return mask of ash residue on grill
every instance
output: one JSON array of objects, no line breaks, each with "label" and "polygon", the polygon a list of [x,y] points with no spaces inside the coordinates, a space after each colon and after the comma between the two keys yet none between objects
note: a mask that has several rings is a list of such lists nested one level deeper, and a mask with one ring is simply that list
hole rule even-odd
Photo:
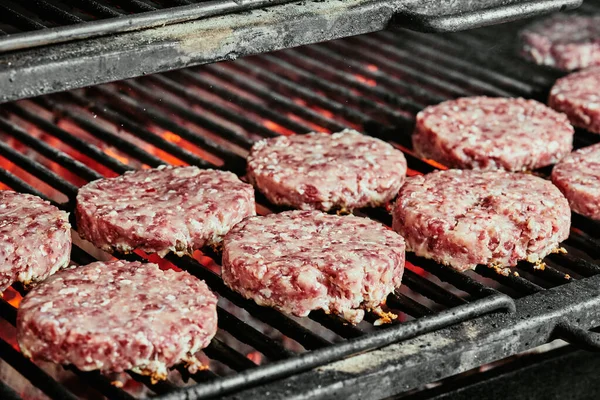
[{"label": "ash residue on grill", "polygon": [[[155,167],[163,163],[221,168],[245,175],[245,158],[251,145],[261,138],[314,131],[333,132],[349,127],[390,142],[405,151],[410,174],[427,173],[441,166],[418,159],[410,151],[410,136],[415,114],[424,107],[448,99],[466,95],[519,96],[543,100],[559,73],[538,67],[518,59],[506,45],[517,34],[515,25],[440,36],[407,31],[383,32],[237,60],[6,104],[0,107],[0,181],[3,188],[38,194],[60,203],[62,208],[71,211],[78,186],[102,176],[115,176],[133,168]],[[88,385],[108,398],[129,398],[141,396],[140,388],[167,398],[202,398],[245,390],[238,396],[255,399],[270,393],[274,399],[309,393],[318,379],[323,395],[385,397],[490,361],[534,347],[553,338],[553,329],[562,317],[585,330],[600,321],[594,289],[600,270],[593,259],[600,257],[597,223],[575,215],[571,235],[564,245],[569,253],[547,256],[544,270],[522,263],[505,275],[484,267],[463,274],[409,254],[402,287],[386,300],[391,310],[400,315],[398,322],[381,328],[372,325],[378,316],[371,314],[356,327],[328,314],[312,312],[308,318],[292,318],[246,300],[226,287],[220,278],[219,255],[195,253],[193,258],[149,259],[165,268],[183,268],[206,282],[220,297],[218,339],[202,353],[210,368],[190,377],[175,370],[168,381],[154,385],[138,375],[128,373],[124,388],[115,387],[107,376],[70,370],[68,380],[55,376],[44,364],[39,370],[12,348],[10,332],[17,306],[7,297],[0,302],[0,314],[9,326],[8,334],[0,333],[0,357],[51,398],[73,398],[77,385]],[[101,255],[77,242],[72,256],[76,263],[86,263]],[[335,364],[329,362],[400,340],[399,344]],[[390,217],[383,208],[375,210],[361,210],[361,214],[389,223]],[[578,132],[575,143],[578,148],[598,140],[593,136]],[[259,214],[280,210],[259,196]],[[356,382],[361,384],[361,392],[350,393]],[[118,255],[128,259],[138,259],[145,255]],[[509,315],[500,311],[513,310],[516,303],[517,313]],[[571,300],[585,305],[577,309],[570,304]],[[394,371],[392,384],[386,372]],[[552,316],[543,305],[551,305]],[[189,391],[179,391],[185,385]]]}]

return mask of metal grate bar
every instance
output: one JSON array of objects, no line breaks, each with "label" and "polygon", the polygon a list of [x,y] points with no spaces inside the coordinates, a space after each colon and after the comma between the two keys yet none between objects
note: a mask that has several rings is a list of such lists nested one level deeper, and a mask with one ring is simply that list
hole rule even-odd
[{"label": "metal grate bar", "polygon": [[58,7],[44,0],[33,0],[32,6],[39,11],[39,15],[43,15],[45,19],[49,19],[48,16],[62,24],[72,24],[85,22],[81,18]]},{"label": "metal grate bar", "polygon": [[[120,113],[126,113],[132,118],[138,118],[139,110],[143,110],[152,121],[163,128],[172,132],[219,157],[227,161],[228,165],[232,165],[231,169],[240,172],[245,168],[245,161],[243,158],[222,146],[179,125],[166,115],[155,108],[150,104],[131,97],[123,93],[117,93],[105,87],[98,87],[92,89],[109,98],[111,102],[125,106]],[[217,132],[227,136],[226,129],[220,125]]]},{"label": "metal grate bar", "polygon": [[[416,98],[420,98],[425,100],[427,104],[438,103],[448,99],[447,97],[439,95],[427,90],[421,86],[415,85],[382,72],[376,65],[372,64],[367,65],[363,62],[355,61],[341,55],[331,50],[326,46],[322,45],[314,45],[305,48],[305,50],[319,55],[321,59],[333,60],[340,68],[351,68],[355,71],[360,71],[360,74],[394,87],[400,88]],[[390,92],[386,92],[383,98],[385,100],[390,97]],[[396,97],[395,92],[392,92],[391,96]]]},{"label": "metal grate bar", "polygon": [[207,355],[212,358],[220,361],[237,372],[255,368],[256,364],[247,358],[238,353],[229,346],[216,338],[213,338],[210,344],[202,351]]},{"label": "metal grate bar", "polygon": [[434,313],[431,309],[419,303],[407,296],[403,294],[396,290],[394,294],[388,297],[387,302],[388,305],[393,308],[399,309],[415,318],[419,318],[424,316],[431,315]]},{"label": "metal grate bar", "polygon": [[175,94],[184,98],[194,104],[200,105],[202,108],[207,110],[238,125],[243,127],[249,131],[257,133],[264,137],[274,137],[278,135],[263,125],[239,114],[234,111],[220,105],[214,102],[207,100],[189,88],[180,84],[173,80],[165,76],[157,75],[146,78],[151,82]]},{"label": "metal grate bar", "polygon": [[109,7],[94,0],[62,0],[74,7],[80,8],[90,13],[95,16],[103,18],[113,18],[121,16],[122,14],[115,10]]},{"label": "metal grate bar", "polygon": [[[370,85],[360,78],[348,72],[337,69],[324,62],[318,61],[318,58],[313,58],[312,53],[317,53],[311,47],[300,50],[284,50],[277,55],[284,55],[285,59],[293,61],[295,65],[302,65],[305,70],[313,71],[319,71],[320,74],[328,77],[328,81],[345,83],[343,93],[350,93],[349,87],[364,91],[373,96],[385,101],[389,104],[400,107],[408,112],[415,113],[423,109],[425,105],[410,98],[401,96],[398,92],[394,92],[387,90],[375,85]],[[385,107],[386,111],[392,115],[399,117],[404,116],[391,107]],[[321,79],[317,79],[314,84],[321,86]],[[341,86],[336,86],[336,92],[339,92]],[[365,103],[365,107],[374,103]],[[325,88],[330,89],[334,87],[333,86]]]},{"label": "metal grate bar", "polygon": [[217,308],[219,325],[237,339],[253,347],[272,360],[281,360],[295,355],[295,353],[285,348],[278,342],[269,338],[252,327],[244,323],[220,307]]},{"label": "metal grate bar", "polygon": [[[258,113],[265,118],[275,122],[280,125],[294,132],[302,133],[311,131],[311,127],[290,119],[274,111],[263,105],[251,101],[244,97],[234,93],[218,85],[214,82],[199,74],[195,74],[190,71],[181,71],[179,74],[183,76],[184,80],[203,89],[214,93],[233,102],[241,107],[251,110]],[[243,89],[248,89],[248,86],[241,84],[238,80],[237,84]],[[257,88],[255,82],[245,81],[250,85]],[[205,71],[211,71],[207,67]],[[271,94],[278,97],[276,93]]]},{"label": "metal grate bar", "polygon": [[74,197],[77,192],[77,187],[63,179],[55,173],[38,163],[33,161],[4,142],[0,141],[0,154],[29,173],[47,183],[51,186],[70,197]]},{"label": "metal grate bar", "polygon": [[434,283],[423,278],[409,269],[406,268],[404,274],[402,281],[406,286],[440,304],[450,307],[454,307],[465,303],[467,301],[443,289]]},{"label": "metal grate bar", "polygon": [[50,160],[75,173],[81,177],[88,180],[94,180],[103,177],[91,168],[49,145],[46,142],[38,140],[28,134],[19,127],[1,118],[0,119],[0,131],[16,139],[20,142],[28,146]]},{"label": "metal grate bar", "polygon": [[[72,121],[78,126],[84,129],[94,136],[105,142],[109,142],[116,146],[121,151],[131,156],[148,165],[157,166],[161,164],[162,160],[143,151],[139,147],[100,127],[89,120],[81,116],[78,112],[70,110],[62,105],[44,98],[34,99],[44,108]],[[39,124],[40,127],[50,134],[76,149],[92,159],[121,174],[131,169],[129,166],[114,158],[110,157],[106,158],[106,153],[82,139],[76,137],[62,130],[56,128],[50,123]]]},{"label": "metal grate bar", "polygon": [[4,383],[4,382],[0,381],[0,398],[7,400],[22,400],[22,399],[11,387]]},{"label": "metal grate bar", "polygon": [[[189,164],[205,168],[213,167],[213,164],[197,156],[189,151],[166,140],[158,135],[151,132],[141,125],[124,116],[120,112],[115,110],[112,105],[101,101],[95,101],[93,105],[83,97],[71,94],[69,94],[70,98],[77,104],[84,107],[87,107],[94,112],[112,123],[116,126],[121,126],[133,135],[165,151],[179,159]],[[148,165],[155,167],[166,163],[160,159],[147,154],[144,158],[146,159]],[[97,129],[89,133],[96,134],[101,132]],[[139,155],[142,150],[138,148],[137,152]]]},{"label": "metal grate bar", "polygon": [[[235,131],[235,130],[226,128],[197,113],[190,110],[189,108],[171,101],[163,97],[159,104],[171,112],[197,125],[214,132],[218,132],[220,136],[248,150],[254,142],[248,138],[248,137]],[[134,81],[127,81],[120,84],[126,88],[131,88],[144,98],[154,98],[155,96],[150,89]],[[227,153],[227,157],[229,157],[229,151]]]}]

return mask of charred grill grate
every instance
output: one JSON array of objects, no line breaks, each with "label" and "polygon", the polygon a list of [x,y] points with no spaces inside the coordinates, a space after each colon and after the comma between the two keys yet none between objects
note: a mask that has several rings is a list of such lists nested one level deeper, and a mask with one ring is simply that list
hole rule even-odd
[{"label": "charred grill grate", "polygon": [[[352,127],[394,143],[405,149],[411,174],[429,172],[438,167],[411,155],[409,139],[414,116],[424,106],[461,95],[522,96],[544,100],[550,86],[561,73],[533,66],[515,57],[507,43],[514,43],[515,26],[505,26],[443,36],[403,31],[378,33],[219,64],[6,104],[0,108],[0,180],[7,188],[37,194],[55,201],[61,208],[72,211],[77,188],[88,181],[146,165],[154,167],[166,162],[231,170],[243,176],[245,154],[255,140],[276,135]],[[212,368],[194,375],[184,385],[185,371],[157,385],[133,373],[129,377],[163,399],[198,398],[237,393],[243,398],[283,397],[327,397],[335,394],[378,397],[390,395],[547,342],[559,333],[577,343],[592,338],[585,330],[600,324],[598,283],[600,250],[597,223],[575,215],[572,232],[565,246],[570,253],[551,255],[542,271],[524,263],[506,275],[484,267],[463,274],[409,254],[409,262],[402,288],[388,298],[389,307],[399,312],[403,321],[384,327],[373,327],[374,316],[358,326],[345,325],[339,318],[317,312],[299,321],[243,299],[224,285],[218,274],[217,255],[206,254],[193,258],[168,257],[162,264],[178,266],[204,280],[220,296],[219,335],[204,352]],[[77,398],[71,387],[56,380],[45,367],[34,365],[14,349],[11,336],[3,333],[0,342],[0,358],[50,398]],[[398,359],[382,359],[357,371],[330,362],[400,341],[407,347],[418,345],[420,356],[403,354],[400,346],[386,351],[398,353]],[[107,398],[132,399],[137,395],[128,388],[115,388],[110,379],[96,372],[83,372],[66,367],[71,376]],[[453,353],[441,353],[428,338],[444,337],[447,342],[460,341],[470,331],[466,349],[477,356],[454,366],[450,361]],[[0,317],[14,325],[17,303],[8,296],[0,302]],[[74,246],[73,262],[84,264],[96,260],[87,250]],[[578,131],[575,144],[578,148],[597,141],[596,136]],[[389,215],[383,210],[365,211],[367,215],[389,224]],[[393,383],[383,380],[393,362],[399,370]],[[517,329],[516,343],[509,346],[496,345]],[[277,210],[258,196],[260,214]],[[12,388],[0,385],[7,398],[19,398]],[[255,352],[264,356],[260,366],[246,355]],[[308,369],[325,364],[330,365],[318,371]],[[496,311],[513,311],[485,316],[481,315]],[[118,255],[136,260],[140,255]],[[600,7],[587,6],[597,13]]]}]

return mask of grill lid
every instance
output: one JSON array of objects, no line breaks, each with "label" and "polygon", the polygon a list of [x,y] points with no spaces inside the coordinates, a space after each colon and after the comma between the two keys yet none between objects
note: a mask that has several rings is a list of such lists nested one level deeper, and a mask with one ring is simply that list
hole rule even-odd
[{"label": "grill lid", "polygon": [[295,2],[288,0],[233,0],[193,1],[135,0],[119,1],[97,0],[36,0],[24,7],[13,0],[0,4],[0,102],[7,101],[190,66],[203,64],[343,37],[381,30],[392,24],[418,30],[439,31],[455,31],[575,7],[581,4],[582,0],[492,0],[484,2],[465,0],[450,2],[439,0],[346,0],[342,2],[335,0]]}]

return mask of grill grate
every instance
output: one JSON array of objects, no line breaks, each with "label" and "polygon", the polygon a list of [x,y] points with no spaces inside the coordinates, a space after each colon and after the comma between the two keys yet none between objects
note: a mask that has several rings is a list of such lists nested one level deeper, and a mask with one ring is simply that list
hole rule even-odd
[{"label": "grill grate", "polygon": [[[439,167],[414,157],[410,151],[410,133],[415,113],[423,107],[455,96],[476,94],[522,96],[544,100],[550,86],[560,73],[530,65],[512,55],[515,25],[441,36],[405,31],[379,33],[213,65],[6,104],[0,108],[0,131],[5,137],[0,143],[0,182],[11,189],[40,195],[71,212],[78,186],[101,176],[113,176],[144,165],[154,167],[166,162],[232,170],[241,175],[244,171],[244,155],[255,140],[280,134],[331,131],[352,127],[396,144],[405,150],[411,174],[426,173]],[[538,332],[538,339],[486,353],[483,348],[473,362],[483,363],[547,341],[557,318],[565,317],[585,330],[600,321],[599,312],[587,310],[599,301],[597,292],[584,290],[596,282],[600,268],[594,261],[600,253],[597,223],[575,215],[570,239],[564,244],[570,253],[551,255],[545,270],[536,270],[524,262],[515,269],[519,275],[498,273],[483,266],[464,274],[411,255],[402,288],[388,298],[388,306],[399,312],[403,321],[388,327],[373,327],[374,315],[358,326],[346,325],[337,317],[314,312],[306,319],[291,318],[242,298],[224,285],[210,259],[218,261],[217,254],[198,255],[197,259],[168,256],[164,261],[202,278],[221,298],[219,313],[219,335],[204,352],[212,368],[189,377],[179,368],[168,382],[154,384],[133,372],[129,376],[163,399],[200,398],[249,390],[239,396],[257,399],[269,392],[279,399],[298,392],[308,397],[325,397],[337,393],[333,382],[356,382],[357,376],[324,375],[308,369],[401,340],[405,343],[438,334],[439,329],[473,319],[488,312],[517,309],[514,319],[531,308],[538,296],[546,296],[547,304],[559,304],[531,324]],[[47,370],[24,359],[11,345],[11,337],[0,339],[0,357],[50,398],[77,398],[70,387],[58,382]],[[411,381],[398,374],[399,383],[368,392],[370,397],[381,397],[466,369],[469,363],[456,367],[440,365],[435,358],[412,359],[422,373]],[[99,374],[65,368],[95,391],[110,398],[131,399],[138,394],[112,385],[110,379]],[[485,318],[498,328],[498,335],[510,328],[510,315],[496,313]],[[16,304],[0,299],[0,317],[14,325]],[[74,246],[73,262],[84,264],[96,259],[87,250]],[[577,294],[560,300],[581,301],[577,311],[551,297],[570,290]],[[580,147],[598,141],[593,135],[577,132],[575,146]],[[389,224],[390,218],[384,210],[369,210],[365,215]],[[258,195],[259,212],[265,213],[279,210]],[[255,350],[265,357],[260,366],[245,356]],[[309,391],[321,377],[324,386],[319,393]],[[474,340],[492,340],[476,330]],[[128,259],[140,259],[140,255],[118,255]],[[449,338],[459,334],[454,330],[445,330]],[[280,383],[273,380],[293,375]],[[376,385],[385,377],[377,375]]]}]

